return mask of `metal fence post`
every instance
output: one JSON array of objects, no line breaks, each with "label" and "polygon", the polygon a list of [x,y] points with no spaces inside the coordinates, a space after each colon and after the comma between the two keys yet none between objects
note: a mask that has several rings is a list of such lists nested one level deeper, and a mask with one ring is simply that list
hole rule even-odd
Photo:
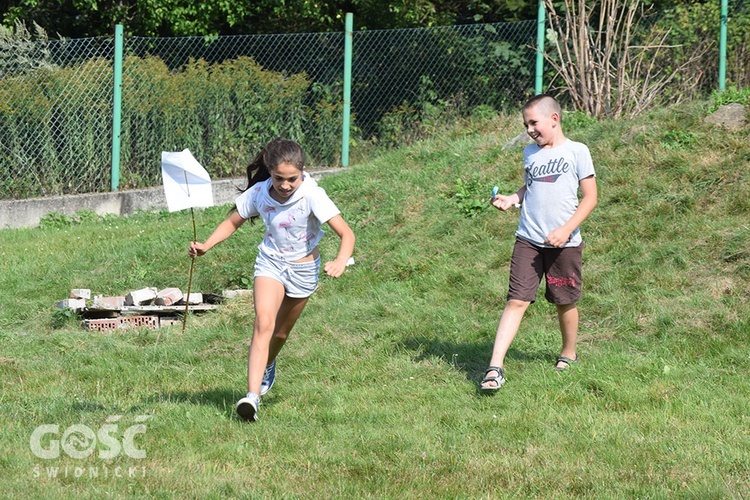
[{"label": "metal fence post", "polygon": [[538,5],[537,28],[537,46],[536,61],[535,94],[541,94],[543,90],[544,50],[545,30],[545,13],[544,0],[539,0]]},{"label": "metal fence post", "polygon": [[719,62],[719,91],[724,91],[726,86],[726,62],[727,40],[728,7],[728,0],[721,0],[720,29],[720,39]]},{"label": "metal fence post", "polygon": [[121,109],[122,99],[121,95],[122,87],[123,32],[123,26],[119,24],[115,26],[115,48],[113,65],[114,69],[113,110],[112,139],[111,178],[111,191],[117,191],[119,187],[120,175],[120,157],[121,135]]},{"label": "metal fence post", "polygon": [[343,112],[341,163],[341,167],[348,167],[349,159],[350,125],[351,93],[352,50],[353,26],[353,13],[347,13],[345,17],[344,64]]}]

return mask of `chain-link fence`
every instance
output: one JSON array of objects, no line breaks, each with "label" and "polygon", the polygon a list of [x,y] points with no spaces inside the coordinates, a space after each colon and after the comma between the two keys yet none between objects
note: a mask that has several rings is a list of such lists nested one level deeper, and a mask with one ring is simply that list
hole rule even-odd
[{"label": "chain-link fence", "polygon": [[341,89],[339,83],[343,69],[343,33],[314,34],[228,36],[210,40],[196,37],[178,38],[131,38],[126,40],[123,70],[122,142],[121,175],[123,188],[159,184],[161,172],[158,165],[161,151],[178,151],[188,147],[214,178],[244,175],[246,166],[255,154],[274,137],[283,135],[303,144],[311,166],[336,164],[341,145]]},{"label": "chain-link fence", "polygon": [[[230,36],[210,40],[199,37],[173,38],[127,38],[124,44],[120,147],[120,189],[158,185],[161,181],[160,152],[190,149],[214,178],[243,175],[246,164],[267,141],[282,134],[303,143],[311,167],[339,164],[343,103],[344,33]],[[429,121],[449,111],[456,115],[484,104],[495,109],[517,105],[533,84],[535,24],[530,22],[353,33],[352,133],[356,144],[380,142],[396,143],[417,132],[415,121]],[[39,64],[28,68],[5,68],[0,91],[0,198],[6,199],[109,190],[112,158],[113,80],[114,39],[89,39],[85,40],[37,42],[26,56]]]},{"label": "chain-link fence", "polygon": [[70,40],[19,44],[13,48],[13,56],[0,58],[5,61],[0,70],[0,197],[6,199],[105,190],[109,187],[112,134],[112,44],[105,40],[91,39]]},{"label": "chain-link fence", "polygon": [[[299,141],[307,151],[309,166],[333,166],[339,164],[343,106],[344,33],[168,38],[125,38],[124,46],[119,152],[119,189],[160,185],[160,152],[190,149],[214,178],[242,176],[248,161],[268,140],[280,135]],[[483,111],[514,110],[533,92],[537,21],[430,28],[354,32],[351,94],[352,156],[375,145],[397,145],[429,134],[447,121]],[[114,38],[53,41],[0,41],[0,200],[110,190],[113,150]],[[729,53],[730,66],[746,72],[746,64],[734,63],[747,50],[737,41]],[[750,31],[743,29],[734,41]]]},{"label": "chain-link fence", "polygon": [[420,131],[413,126],[454,114],[461,116],[482,105],[498,110],[516,107],[533,90],[534,78],[536,21],[510,23],[362,32],[354,33],[353,41],[354,51],[352,74],[352,110],[358,132],[366,139],[374,137],[381,141],[397,143]]}]

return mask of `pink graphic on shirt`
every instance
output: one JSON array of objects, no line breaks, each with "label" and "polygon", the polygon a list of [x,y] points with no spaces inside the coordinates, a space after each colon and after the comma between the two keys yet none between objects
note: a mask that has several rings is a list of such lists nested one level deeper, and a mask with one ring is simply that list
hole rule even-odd
[{"label": "pink graphic on shirt", "polygon": [[296,218],[292,212],[288,212],[287,215],[287,220],[283,221],[278,224],[279,228],[284,228],[287,232],[287,238],[289,235],[289,228],[293,227],[292,226],[292,222],[297,219]]},{"label": "pink graphic on shirt", "polygon": [[267,205],[264,209],[264,212],[268,213],[277,211],[275,207],[271,205]]}]

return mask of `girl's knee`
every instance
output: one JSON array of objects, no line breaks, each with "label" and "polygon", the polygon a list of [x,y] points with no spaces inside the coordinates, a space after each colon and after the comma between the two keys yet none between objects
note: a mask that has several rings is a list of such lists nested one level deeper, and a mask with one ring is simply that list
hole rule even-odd
[{"label": "girl's knee", "polygon": [[289,331],[283,330],[285,331],[278,331],[274,332],[273,337],[273,338],[281,340],[286,340],[289,334]]},{"label": "girl's knee", "polygon": [[275,317],[258,315],[260,316],[256,316],[254,324],[254,332],[257,336],[258,334],[271,336],[274,332],[275,324]]}]

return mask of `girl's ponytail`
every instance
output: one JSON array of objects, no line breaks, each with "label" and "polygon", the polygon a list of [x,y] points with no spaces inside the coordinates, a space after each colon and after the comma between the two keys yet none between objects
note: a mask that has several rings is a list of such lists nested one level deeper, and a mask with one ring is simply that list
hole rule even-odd
[{"label": "girl's ponytail", "polygon": [[247,169],[247,186],[243,189],[241,189],[242,192],[246,191],[256,184],[264,181],[270,178],[270,172],[264,161],[264,150],[262,150],[248,166]]}]

